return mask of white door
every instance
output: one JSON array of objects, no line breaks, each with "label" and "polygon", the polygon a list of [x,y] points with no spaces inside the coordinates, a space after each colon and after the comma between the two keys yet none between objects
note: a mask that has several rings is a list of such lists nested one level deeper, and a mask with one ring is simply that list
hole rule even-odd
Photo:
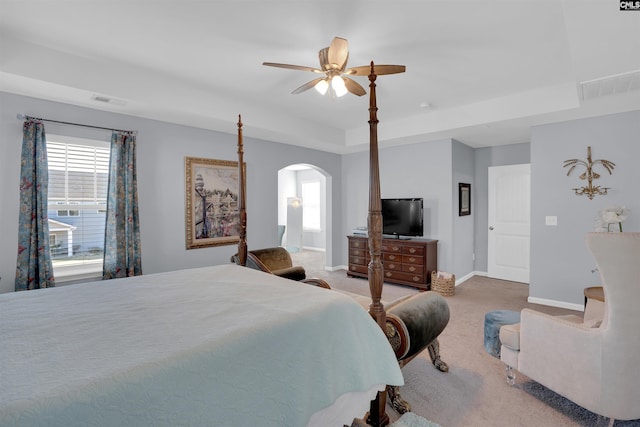
[{"label": "white door", "polygon": [[529,283],[530,251],[530,164],[488,167],[488,277],[519,282]]}]

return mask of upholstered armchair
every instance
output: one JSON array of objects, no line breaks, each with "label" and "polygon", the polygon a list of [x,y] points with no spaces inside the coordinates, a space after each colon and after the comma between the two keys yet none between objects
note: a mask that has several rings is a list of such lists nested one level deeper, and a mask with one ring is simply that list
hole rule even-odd
[{"label": "upholstered armchair", "polygon": [[574,316],[554,317],[527,308],[522,311],[520,324],[503,326],[500,331],[502,345],[500,358],[507,364],[508,376],[513,381],[513,374],[508,374],[513,367],[523,374],[590,411],[610,419],[631,420],[640,418],[640,332],[640,311],[637,306],[640,299],[640,233],[589,233],[586,238],[586,244],[593,256],[600,274],[605,296],[603,318],[599,319],[585,315],[584,319]]},{"label": "upholstered armchair", "polygon": [[[306,279],[306,272],[302,266],[293,266],[293,262],[290,254],[285,248],[281,247],[268,248],[248,251],[247,256],[246,266],[272,274],[293,280],[300,281]],[[231,257],[231,262],[238,264],[238,255],[236,254]]]}]

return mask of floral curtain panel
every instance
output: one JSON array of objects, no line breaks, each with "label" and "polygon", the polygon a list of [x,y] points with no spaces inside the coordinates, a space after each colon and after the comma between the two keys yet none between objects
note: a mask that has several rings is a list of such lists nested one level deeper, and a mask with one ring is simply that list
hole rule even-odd
[{"label": "floral curtain panel", "polygon": [[105,234],[105,246],[103,268],[103,279],[108,279],[141,275],[141,251],[138,208],[136,162],[136,138],[133,133],[125,132],[113,132],[111,140],[111,154],[110,161]]},{"label": "floral curtain panel", "polygon": [[40,121],[28,120],[23,123],[23,136],[21,160],[20,185],[20,204],[17,265],[15,283],[15,291],[29,290],[55,286],[50,250],[47,206],[48,190],[48,170],[46,144],[46,138],[44,126]]}]

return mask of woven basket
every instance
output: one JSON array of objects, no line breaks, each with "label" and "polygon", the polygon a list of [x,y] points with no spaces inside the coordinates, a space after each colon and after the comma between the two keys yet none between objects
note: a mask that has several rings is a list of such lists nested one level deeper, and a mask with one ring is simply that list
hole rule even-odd
[{"label": "woven basket", "polygon": [[444,296],[450,296],[454,295],[455,289],[455,276],[456,275],[452,274],[451,278],[447,279],[443,278],[438,278],[437,272],[433,271],[431,275],[431,290],[439,293]]}]

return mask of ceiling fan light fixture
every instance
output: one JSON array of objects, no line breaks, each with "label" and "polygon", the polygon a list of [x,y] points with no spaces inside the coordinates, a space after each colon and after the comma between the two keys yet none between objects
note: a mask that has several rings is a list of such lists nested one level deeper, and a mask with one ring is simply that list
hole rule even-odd
[{"label": "ceiling fan light fixture", "polygon": [[336,75],[332,77],[331,82],[331,86],[334,92],[337,97],[340,97],[344,95],[348,92],[348,90],[343,79],[340,75]]},{"label": "ceiling fan light fixture", "polygon": [[329,84],[326,79],[322,79],[324,80],[320,80],[314,87],[318,93],[322,94],[320,95],[325,95],[329,87]]}]

